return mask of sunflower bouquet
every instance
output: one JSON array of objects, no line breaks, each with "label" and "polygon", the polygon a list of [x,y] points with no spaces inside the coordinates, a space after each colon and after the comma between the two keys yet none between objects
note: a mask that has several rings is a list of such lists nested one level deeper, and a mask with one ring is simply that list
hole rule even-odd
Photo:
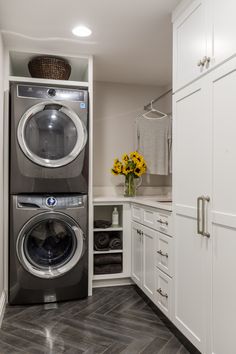
[{"label": "sunflower bouquet", "polygon": [[134,196],[136,191],[135,180],[136,179],[140,177],[146,172],[147,168],[146,162],[145,161],[142,155],[141,155],[136,151],[134,152],[129,153],[131,154],[123,154],[121,162],[117,157],[114,161],[113,167],[112,167],[111,171],[113,175],[124,175],[125,177],[125,196]]}]

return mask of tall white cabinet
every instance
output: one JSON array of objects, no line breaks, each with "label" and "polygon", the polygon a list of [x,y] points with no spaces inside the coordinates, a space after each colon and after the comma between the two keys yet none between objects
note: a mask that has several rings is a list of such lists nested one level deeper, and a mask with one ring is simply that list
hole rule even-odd
[{"label": "tall white cabinet", "polygon": [[235,320],[236,306],[236,283],[235,279],[236,261],[235,250],[236,252],[236,195],[235,191],[236,171],[236,141],[235,137],[236,127],[235,111],[236,91],[236,59],[234,59],[219,68],[210,75],[211,95],[213,124],[212,130],[213,140],[213,153],[212,176],[213,185],[211,210],[212,214],[212,240],[213,244],[212,255],[212,332],[212,353],[217,354],[230,354],[235,352],[235,342],[236,324]]},{"label": "tall white cabinet", "polygon": [[207,207],[208,202],[200,200],[199,197],[205,197],[211,195],[211,155],[211,124],[207,102],[207,96],[205,80],[201,80],[175,95],[174,110],[174,180],[174,195],[175,235],[175,312],[174,321],[177,326],[191,341],[197,347],[202,351],[206,345],[206,333],[209,333],[209,321],[207,316],[208,304],[207,294],[209,290],[210,278],[211,238],[204,236],[204,232],[210,232],[209,221],[203,225],[203,215],[198,215],[199,210],[205,212],[203,204]]},{"label": "tall white cabinet", "polygon": [[[202,1],[194,0],[175,21],[174,69],[175,91],[173,100],[174,112],[173,116],[174,132],[174,161],[173,176],[174,202],[173,209],[175,232],[175,275],[174,298],[174,323],[203,354],[233,354],[235,350],[235,342],[236,324],[235,320],[236,306],[236,283],[233,278],[236,267],[236,195],[235,191],[236,171],[236,56],[235,23],[236,3],[232,1],[208,0]],[[203,4],[208,12],[212,31],[207,39],[211,49],[211,58],[208,67],[204,64],[200,75],[182,75],[178,60],[185,60],[190,67],[193,63],[192,56],[181,58],[182,45],[187,44],[185,37],[196,39],[195,17]],[[177,24],[183,23],[181,33]]]}]

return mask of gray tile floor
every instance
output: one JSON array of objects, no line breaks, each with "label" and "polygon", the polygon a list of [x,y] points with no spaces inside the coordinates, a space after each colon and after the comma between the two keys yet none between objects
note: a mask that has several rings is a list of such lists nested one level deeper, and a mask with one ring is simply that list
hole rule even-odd
[{"label": "gray tile floor", "polygon": [[161,319],[151,308],[148,304],[137,292],[135,286],[126,286],[95,289],[93,296],[83,300],[61,303],[50,309],[43,305],[29,306],[25,307],[21,306],[7,307],[0,333],[0,354],[75,354],[90,354],[94,353],[119,354],[142,354],[185,354],[190,353],[164,324]]}]

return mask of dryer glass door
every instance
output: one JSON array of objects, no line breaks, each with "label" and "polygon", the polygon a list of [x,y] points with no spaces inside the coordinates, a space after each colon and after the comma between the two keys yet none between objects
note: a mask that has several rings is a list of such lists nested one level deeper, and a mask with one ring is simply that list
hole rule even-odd
[{"label": "dryer glass door", "polygon": [[39,165],[47,167],[60,167],[66,165],[75,159],[82,152],[87,140],[87,134],[85,126],[76,113],[68,108],[57,103],[47,102],[48,103],[38,104],[29,109],[22,117],[19,123],[17,132],[19,145],[24,153],[30,160]]},{"label": "dryer glass door", "polygon": [[84,250],[83,234],[81,230],[74,220],[67,216],[58,212],[56,213],[44,213],[33,218],[25,225],[18,236],[17,245],[17,251],[18,257],[21,263],[27,271],[36,276],[43,278],[54,278],[63,275],[74,267],[78,262],[83,254]]}]

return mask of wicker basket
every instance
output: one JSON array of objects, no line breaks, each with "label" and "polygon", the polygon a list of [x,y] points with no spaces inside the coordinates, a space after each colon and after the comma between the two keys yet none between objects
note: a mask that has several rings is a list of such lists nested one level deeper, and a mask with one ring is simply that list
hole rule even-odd
[{"label": "wicker basket", "polygon": [[48,56],[37,56],[30,60],[28,64],[29,71],[32,77],[39,78],[51,79],[62,80],[68,80],[70,76],[71,72],[71,67],[69,63],[64,59],[56,57]]}]

